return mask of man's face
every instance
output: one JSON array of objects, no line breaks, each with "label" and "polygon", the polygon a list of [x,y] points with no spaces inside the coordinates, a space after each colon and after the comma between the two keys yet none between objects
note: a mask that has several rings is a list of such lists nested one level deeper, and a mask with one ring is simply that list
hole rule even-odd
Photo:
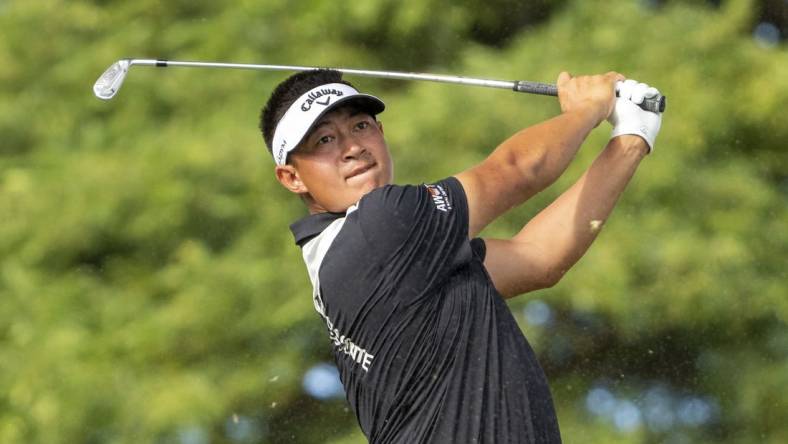
[{"label": "man's face", "polygon": [[344,106],[328,113],[319,120],[311,131],[296,149],[289,154],[290,163],[308,195],[310,209],[313,213],[322,211],[343,212],[358,201],[366,193],[392,182],[393,178],[393,168],[391,158],[383,136],[382,125],[367,113],[351,106]]}]

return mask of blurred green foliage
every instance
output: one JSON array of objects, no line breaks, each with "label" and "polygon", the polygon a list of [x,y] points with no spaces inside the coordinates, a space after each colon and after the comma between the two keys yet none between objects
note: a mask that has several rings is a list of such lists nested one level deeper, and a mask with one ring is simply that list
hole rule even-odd
[{"label": "blurred green foliage", "polygon": [[[750,37],[758,5],[749,1],[702,2],[592,1],[466,1],[422,0],[350,2],[108,1],[0,1],[0,306],[0,443],[364,442],[344,401],[313,400],[301,387],[307,368],[330,359],[325,332],[311,305],[308,277],[287,226],[305,212],[301,203],[275,183],[271,161],[256,128],[259,109],[283,73],[134,68],[117,98],[107,103],[92,97],[90,85],[107,66],[121,56],[419,70],[495,78],[552,81],[561,69],[580,74],[616,70],[659,87],[670,100],[654,155],[646,159],[596,244],[557,287],[514,299],[510,305],[540,355],[552,384],[565,442],[673,442],[788,443],[788,301],[787,156],[788,57],[784,46],[766,47]],[[512,132],[560,112],[554,99],[458,86],[350,79],[388,102],[383,119],[401,183],[430,181],[456,173],[479,161]],[[576,179],[606,141],[608,130],[603,124],[589,139],[575,163],[557,184],[497,222],[486,235],[509,236]],[[617,406],[636,405],[635,417],[595,415],[586,402],[595,387],[615,396]],[[656,427],[648,413],[655,392],[675,395],[670,426]],[[534,301],[546,302],[552,321],[539,325],[528,321]],[[704,421],[679,420],[684,409]]]}]

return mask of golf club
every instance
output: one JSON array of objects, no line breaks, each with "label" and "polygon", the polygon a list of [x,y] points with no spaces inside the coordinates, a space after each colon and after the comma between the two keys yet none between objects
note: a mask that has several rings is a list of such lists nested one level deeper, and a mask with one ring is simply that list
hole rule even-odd
[{"label": "golf club", "polygon": [[[299,66],[248,64],[210,62],[158,60],[150,59],[121,59],[109,67],[94,84],[93,91],[98,98],[105,100],[112,99],[118,92],[131,66],[136,65],[160,67],[178,66],[183,67],[223,68],[283,71],[301,71],[321,69],[317,67]],[[350,75],[403,80],[418,80],[507,89],[518,92],[554,96],[559,94],[555,85],[528,81],[507,81],[471,78],[465,77],[433,74],[367,70],[340,68],[325,68],[332,69]],[[652,98],[646,98],[639,106],[645,110],[653,112],[664,112],[666,105],[666,96],[659,95]]]}]

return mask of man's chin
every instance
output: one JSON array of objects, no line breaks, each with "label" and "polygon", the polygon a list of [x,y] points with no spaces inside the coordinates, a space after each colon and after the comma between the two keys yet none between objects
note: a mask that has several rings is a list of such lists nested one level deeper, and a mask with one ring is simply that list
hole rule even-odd
[{"label": "man's chin", "polygon": [[356,187],[354,187],[355,191],[356,191],[357,197],[356,201],[360,200],[362,197],[375,189],[380,187],[381,185],[377,184],[376,181],[369,180],[364,182],[360,184]]}]

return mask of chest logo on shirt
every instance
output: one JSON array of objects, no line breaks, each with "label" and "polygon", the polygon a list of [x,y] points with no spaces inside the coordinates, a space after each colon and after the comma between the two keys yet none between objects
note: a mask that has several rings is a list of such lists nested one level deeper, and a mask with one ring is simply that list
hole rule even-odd
[{"label": "chest logo on shirt", "polygon": [[433,202],[436,207],[439,211],[446,212],[451,211],[452,207],[446,192],[442,186],[438,185],[426,184],[425,186],[430,194]]}]

